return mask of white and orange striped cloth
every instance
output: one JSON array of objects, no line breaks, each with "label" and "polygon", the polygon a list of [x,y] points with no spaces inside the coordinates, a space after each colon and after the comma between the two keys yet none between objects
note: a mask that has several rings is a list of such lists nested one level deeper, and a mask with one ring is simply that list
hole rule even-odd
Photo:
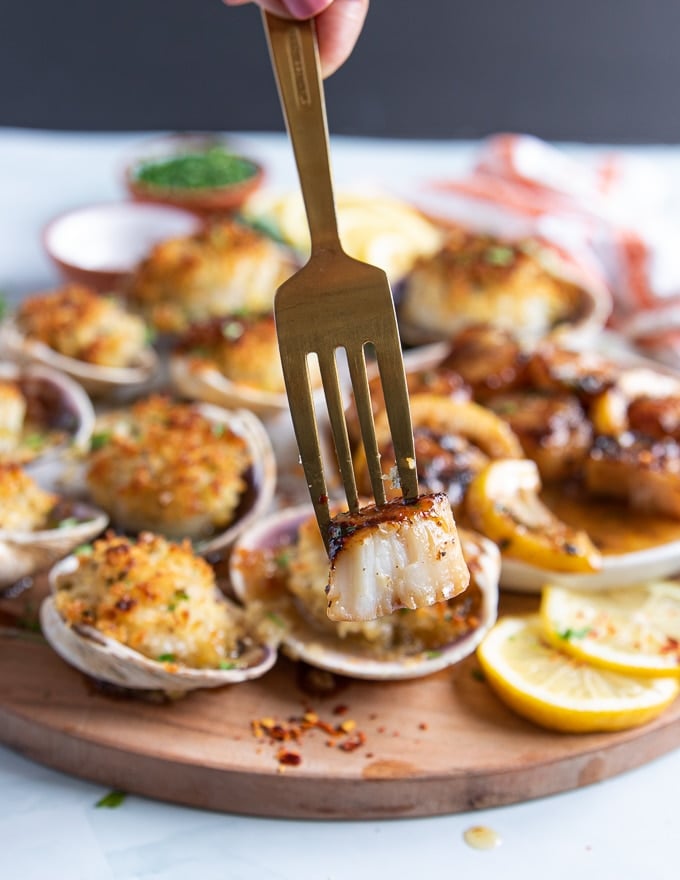
[{"label": "white and orange striped cloth", "polygon": [[625,335],[636,348],[664,362],[680,366],[680,215],[671,218],[663,209],[665,193],[663,175],[648,159],[609,153],[603,154],[595,161],[583,161],[530,135],[497,134],[482,142],[470,171],[461,177],[428,181],[416,201],[428,214],[481,231],[508,237],[534,236],[548,243],[583,271],[610,289],[615,304],[610,326]]}]

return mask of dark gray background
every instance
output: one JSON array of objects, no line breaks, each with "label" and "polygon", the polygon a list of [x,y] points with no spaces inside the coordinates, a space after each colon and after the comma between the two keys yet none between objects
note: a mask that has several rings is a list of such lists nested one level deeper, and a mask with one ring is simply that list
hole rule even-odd
[{"label": "dark gray background", "polygon": [[[412,137],[478,137],[497,130],[527,131],[549,139],[622,142],[677,142],[680,138],[680,2],[669,0],[373,0],[367,23],[352,58],[327,84],[330,129],[337,134]],[[215,0],[0,0],[0,125],[77,130],[123,130],[182,129],[271,131],[283,128],[258,13],[254,7],[227,8]]]}]

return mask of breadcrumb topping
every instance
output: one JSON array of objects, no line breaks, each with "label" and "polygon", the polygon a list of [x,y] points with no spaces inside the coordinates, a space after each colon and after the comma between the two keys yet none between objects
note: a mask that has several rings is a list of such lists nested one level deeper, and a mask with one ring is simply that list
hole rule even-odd
[{"label": "breadcrumb topping", "polygon": [[27,475],[18,464],[0,463],[0,528],[25,531],[34,531],[46,525],[47,518],[57,502],[57,496],[39,487],[32,478]]},{"label": "breadcrumb topping", "polygon": [[89,458],[87,481],[95,502],[108,511],[114,519],[131,531],[154,530],[172,538],[203,537],[230,524],[247,485],[245,476],[251,460],[247,443],[224,423],[209,419],[195,404],[177,403],[164,396],[153,396],[135,403],[131,408],[104,416],[98,421]]},{"label": "breadcrumb topping", "polygon": [[145,323],[141,318],[126,311],[118,301],[109,296],[104,296],[85,286],[73,284],[51,291],[29,297],[19,307],[16,316],[17,326],[28,337],[38,341],[66,356],[100,366],[123,367],[133,364],[145,346],[147,335]]},{"label": "breadcrumb topping", "polygon": [[227,668],[239,659],[241,641],[245,633],[240,612],[221,598],[217,590],[213,570],[203,558],[195,555],[189,543],[173,544],[152,533],[142,533],[136,541],[110,533],[79,554],[77,571],[60,577],[55,598],[56,608],[69,625],[87,625],[156,661],[198,668]]}]

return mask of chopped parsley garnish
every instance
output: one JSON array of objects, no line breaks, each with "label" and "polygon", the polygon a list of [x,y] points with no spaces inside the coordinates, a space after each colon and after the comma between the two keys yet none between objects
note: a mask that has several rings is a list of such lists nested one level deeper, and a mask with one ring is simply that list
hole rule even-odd
[{"label": "chopped parsley garnish", "polygon": [[291,557],[291,552],[289,548],[279,551],[274,557],[274,561],[277,567],[281,569],[287,569],[290,563]]},{"label": "chopped parsley garnish", "polygon": [[219,669],[224,670],[230,670],[236,668],[236,663],[228,661],[222,660],[219,664]]},{"label": "chopped parsley garnish", "polygon": [[430,650],[432,651],[428,651],[426,655],[427,659],[436,659],[442,656],[442,651],[438,650]]},{"label": "chopped parsley garnish", "polygon": [[95,808],[107,808],[112,809],[121,806],[127,797],[126,793],[118,790],[112,790],[95,803]]},{"label": "chopped parsley garnish", "polygon": [[59,522],[57,527],[60,529],[70,528],[77,525],[81,521],[74,517],[67,517]]},{"label": "chopped parsley garnish", "polygon": [[558,632],[558,637],[564,640],[581,639],[588,635],[591,631],[591,627],[584,627],[580,629],[567,628]]},{"label": "chopped parsley garnish", "polygon": [[226,186],[241,182],[253,176],[257,170],[256,165],[247,159],[232,154],[221,147],[216,146],[202,152],[187,153],[164,160],[148,161],[141,164],[136,173],[136,179],[143,183],[156,187],[172,189],[203,189]]},{"label": "chopped parsley garnish", "polygon": [[217,438],[221,437],[225,434],[226,426],[222,423],[213,423],[211,427],[212,434]]},{"label": "chopped parsley garnish", "polygon": [[96,451],[106,445],[110,440],[112,435],[111,432],[100,432],[92,435],[90,442],[90,447],[92,451]]},{"label": "chopped parsley garnish", "polygon": [[82,555],[91,555],[93,552],[93,548],[92,544],[82,544],[75,548],[73,552],[74,554],[79,556]]},{"label": "chopped parsley garnish", "polygon": [[45,436],[39,433],[32,433],[24,436],[23,444],[27,447],[33,450],[39,450],[45,445]]},{"label": "chopped parsley garnish", "polygon": [[158,656],[158,662],[167,663],[172,663],[176,662],[176,658],[174,654],[170,653],[165,653]]},{"label": "chopped parsley garnish", "polygon": [[284,620],[277,614],[273,612],[267,612],[266,617],[270,620],[277,626],[284,629],[286,625]]},{"label": "chopped parsley garnish", "polygon": [[486,249],[484,253],[484,258],[487,263],[494,266],[508,266],[513,262],[515,254],[513,247],[500,246],[492,246]]}]

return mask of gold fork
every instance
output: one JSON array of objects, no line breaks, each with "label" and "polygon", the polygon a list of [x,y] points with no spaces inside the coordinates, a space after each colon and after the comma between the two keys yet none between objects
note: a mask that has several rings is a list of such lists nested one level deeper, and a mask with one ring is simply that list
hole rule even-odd
[{"label": "gold fork", "polygon": [[325,105],[314,22],[283,20],[264,11],[263,16],[279,95],[296,161],[311,237],[311,257],[304,267],[278,289],[275,299],[276,324],[284,376],[296,438],[316,517],[327,549],[330,515],[307,355],[317,355],[338,465],[350,511],[357,511],[359,503],[338,372],[337,349],[345,350],[374,497],[378,506],[387,502],[374,425],[366,368],[366,345],[370,345],[375,352],[403,497],[414,500],[418,493],[412,422],[394,305],[387,275],[380,269],[349,257],[343,250],[339,239],[330,168]]}]

